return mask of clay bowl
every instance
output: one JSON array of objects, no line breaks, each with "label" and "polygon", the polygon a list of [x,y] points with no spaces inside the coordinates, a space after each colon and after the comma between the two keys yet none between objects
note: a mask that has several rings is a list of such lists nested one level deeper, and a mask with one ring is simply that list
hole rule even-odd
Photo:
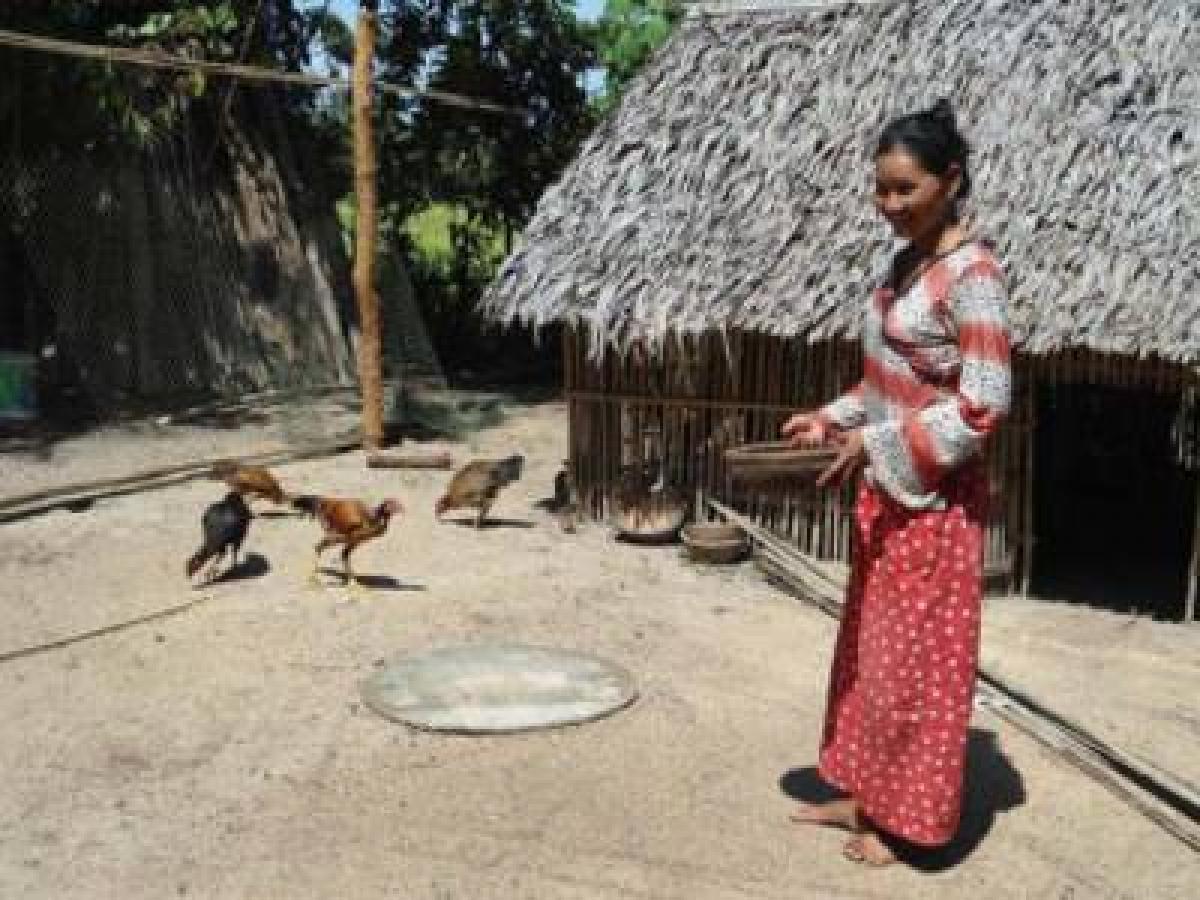
[{"label": "clay bowl", "polygon": [[688,554],[695,561],[713,564],[728,564],[740,560],[749,549],[749,541],[744,531],[735,525],[716,523],[691,523],[683,528],[682,539]]}]

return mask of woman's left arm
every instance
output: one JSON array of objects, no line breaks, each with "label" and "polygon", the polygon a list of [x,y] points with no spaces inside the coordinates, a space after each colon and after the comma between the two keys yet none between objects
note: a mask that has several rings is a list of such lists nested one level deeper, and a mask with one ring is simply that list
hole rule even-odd
[{"label": "woman's left arm", "polygon": [[946,474],[980,451],[982,445],[1009,410],[1011,395],[1010,338],[1006,312],[1007,294],[1001,273],[991,262],[981,262],[964,272],[952,287],[949,298],[949,312],[956,329],[961,361],[958,391],[907,416],[903,420],[863,428],[863,446],[871,464],[873,476],[889,494],[913,507],[928,507],[937,501],[936,486]]}]

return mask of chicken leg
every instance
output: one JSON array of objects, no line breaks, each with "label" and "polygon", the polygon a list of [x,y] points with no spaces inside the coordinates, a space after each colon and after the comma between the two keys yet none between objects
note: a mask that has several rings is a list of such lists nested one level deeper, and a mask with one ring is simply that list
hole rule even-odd
[{"label": "chicken leg", "polygon": [[320,587],[321,583],[319,578],[320,552],[314,553],[313,564],[307,579],[307,583],[311,586]]},{"label": "chicken leg", "polygon": [[225,548],[222,548],[219,553],[215,554],[207,568],[204,575],[206,582],[211,582],[216,578],[220,565],[224,558],[225,554]]},{"label": "chicken leg", "polygon": [[351,548],[348,548],[342,553],[344,566],[345,584],[352,596],[356,598],[360,598],[364,591],[363,587],[354,574],[352,570],[351,561]]},{"label": "chicken leg", "polygon": [[322,586],[319,577],[321,553],[326,550],[337,545],[342,541],[325,536],[316,544],[312,569],[308,579],[308,584],[319,587]]}]

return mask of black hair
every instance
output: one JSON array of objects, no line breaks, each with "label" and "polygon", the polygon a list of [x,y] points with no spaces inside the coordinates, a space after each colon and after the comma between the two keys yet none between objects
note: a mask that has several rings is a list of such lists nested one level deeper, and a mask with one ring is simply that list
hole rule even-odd
[{"label": "black hair", "polygon": [[958,164],[962,175],[955,199],[964,199],[969,195],[971,186],[967,163],[969,152],[968,143],[959,130],[949,101],[943,98],[928,109],[896,118],[887,124],[881,133],[876,152],[877,157],[898,148],[902,148],[913,156],[927,172],[940,176],[945,175],[953,164]]}]

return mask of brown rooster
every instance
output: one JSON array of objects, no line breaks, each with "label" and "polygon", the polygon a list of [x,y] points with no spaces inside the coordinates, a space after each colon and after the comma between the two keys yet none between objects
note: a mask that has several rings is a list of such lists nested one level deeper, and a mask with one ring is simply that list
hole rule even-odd
[{"label": "brown rooster", "polygon": [[316,544],[314,561],[309,581],[317,585],[321,552],[329,548],[341,545],[346,584],[356,593],[362,588],[351,570],[351,554],[361,544],[385,534],[392,515],[403,512],[403,506],[398,500],[388,499],[373,508],[359,500],[311,496],[292,497],[292,506],[315,517],[324,529],[324,537]]},{"label": "brown rooster", "polygon": [[284,503],[288,498],[279,483],[269,470],[261,466],[243,465],[231,460],[215,462],[211,470],[210,477],[224,481],[229,488],[245,497],[266,499],[278,504]]},{"label": "brown rooster", "polygon": [[435,515],[440,518],[446,510],[472,508],[477,510],[476,527],[482,527],[489,511],[503,487],[520,478],[525,458],[519,454],[500,460],[477,460],[467,463],[454,475],[441,498],[435,503]]}]

